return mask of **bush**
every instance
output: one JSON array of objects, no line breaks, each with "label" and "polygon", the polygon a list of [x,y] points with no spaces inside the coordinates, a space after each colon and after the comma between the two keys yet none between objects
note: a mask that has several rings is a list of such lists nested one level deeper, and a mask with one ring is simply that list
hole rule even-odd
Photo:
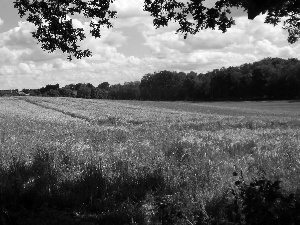
[{"label": "bush", "polygon": [[[234,196],[235,214],[239,215],[236,220],[239,224],[253,225],[266,224],[264,225],[296,224],[300,224],[300,198],[299,194],[285,194],[280,185],[281,182],[277,180],[273,182],[265,178],[253,180],[250,184],[246,184],[241,173],[238,180],[235,183],[236,189],[231,190]],[[239,175],[235,171],[234,176]]]}]

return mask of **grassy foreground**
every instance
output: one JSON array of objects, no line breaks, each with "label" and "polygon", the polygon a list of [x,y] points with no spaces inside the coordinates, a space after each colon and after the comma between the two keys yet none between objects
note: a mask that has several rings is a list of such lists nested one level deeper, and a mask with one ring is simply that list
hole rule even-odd
[{"label": "grassy foreground", "polygon": [[[300,175],[300,102],[253,102],[225,103],[152,102],[91,100],[63,98],[47,98],[22,97],[18,98],[0,98],[0,166],[0,206],[1,224],[180,224],[279,224],[286,217],[295,219],[288,224],[292,224],[300,220],[296,215],[299,211]],[[254,214],[257,219],[249,220]],[[281,181],[279,187],[275,181]]]}]

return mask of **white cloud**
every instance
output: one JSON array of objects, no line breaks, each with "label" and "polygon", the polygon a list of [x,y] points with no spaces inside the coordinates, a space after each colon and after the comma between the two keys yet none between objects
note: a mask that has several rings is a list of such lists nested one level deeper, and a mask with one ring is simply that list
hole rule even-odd
[{"label": "white cloud", "polygon": [[0,76],[3,78],[8,75],[8,76],[12,75],[16,73],[16,68],[11,66],[3,65],[0,67]]},{"label": "white cloud", "polygon": [[11,51],[8,47],[2,46],[4,47],[0,47],[0,65],[2,64],[6,64],[12,62],[16,62],[19,57],[22,53],[21,51]]},{"label": "white cloud", "polygon": [[19,66],[19,71],[20,69],[19,73],[28,74],[32,72],[30,66],[28,64],[24,63],[20,63]]},{"label": "white cloud", "polygon": [[120,18],[125,19],[123,18],[142,17],[146,16],[150,13],[143,11],[144,1],[142,0],[125,0],[127,1],[121,0],[116,0],[112,5],[111,9],[117,11],[117,17]]},{"label": "white cloud", "polygon": [[4,24],[4,22],[0,17],[0,26]]},{"label": "white cloud", "polygon": [[53,60],[53,64],[52,64],[54,69],[65,70],[71,70],[76,68],[76,64],[73,62],[67,61],[60,58],[55,59]]},{"label": "white cloud", "polygon": [[12,48],[21,48],[23,49],[27,47],[31,47],[32,45],[37,43],[32,37],[32,36],[31,32],[34,31],[34,25],[28,22],[19,22],[17,27],[1,34],[0,38],[2,45],[4,41],[5,46],[9,46]]}]

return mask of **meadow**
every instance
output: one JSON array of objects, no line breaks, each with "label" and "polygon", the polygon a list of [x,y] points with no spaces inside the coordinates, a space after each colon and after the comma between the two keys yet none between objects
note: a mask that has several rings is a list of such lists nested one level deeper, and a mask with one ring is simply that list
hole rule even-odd
[{"label": "meadow", "polygon": [[[67,98],[18,97],[2,97],[0,101],[0,158],[1,168],[0,199],[2,206],[2,220],[15,220],[19,224],[187,224],[251,224],[244,218],[237,218],[239,213],[231,208],[237,205],[235,195],[239,191],[236,181],[241,180],[246,184],[259,180],[280,181],[280,190],[287,196],[292,193],[299,197],[300,192],[300,102],[295,101],[259,102],[164,102],[98,100]],[[299,210],[299,198],[294,198],[296,202],[289,210]]]}]

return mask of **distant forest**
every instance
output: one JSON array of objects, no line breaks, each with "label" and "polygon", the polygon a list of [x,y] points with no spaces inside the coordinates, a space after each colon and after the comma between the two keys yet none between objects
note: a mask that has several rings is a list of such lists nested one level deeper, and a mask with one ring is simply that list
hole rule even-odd
[{"label": "distant forest", "polygon": [[48,85],[39,89],[23,89],[22,91],[34,96],[67,97],[102,99],[144,100],[163,100],[167,101],[186,100],[198,101],[225,100],[235,101],[244,100],[271,100],[300,99],[300,60],[293,58],[288,60],[279,58],[267,58],[260,61],[235,67],[216,69],[210,72],[198,74],[194,72],[185,73],[181,72],[163,71],[147,74],[142,77],[141,81],[129,82],[122,84],[111,85],[107,82],[102,82],[96,87],[89,83],[82,83],[66,85],[65,87],[59,87],[59,84],[53,85]]}]

